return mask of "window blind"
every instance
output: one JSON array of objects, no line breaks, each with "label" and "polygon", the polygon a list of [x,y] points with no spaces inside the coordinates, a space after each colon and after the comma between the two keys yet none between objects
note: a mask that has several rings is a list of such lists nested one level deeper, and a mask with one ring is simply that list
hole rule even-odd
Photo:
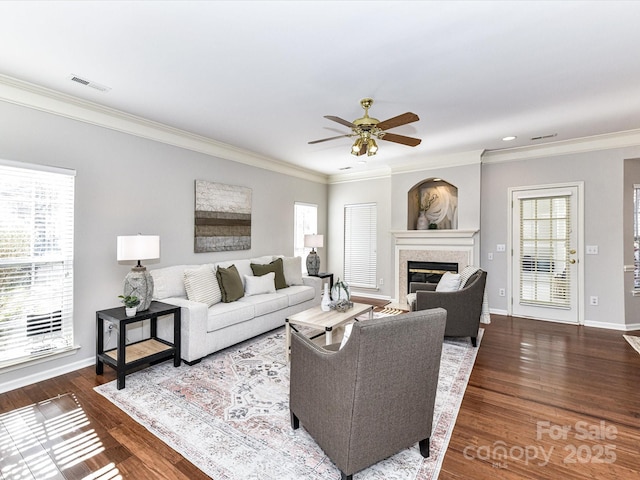
[{"label": "window blind", "polygon": [[571,269],[569,269],[570,241],[571,226],[570,221],[570,195],[559,195],[546,197],[528,198],[520,198],[520,303],[542,306],[552,306],[558,308],[569,308],[571,296]]},{"label": "window blind", "polygon": [[377,205],[373,203],[365,204],[346,205],[344,211],[344,279],[351,287],[376,288],[377,269]]},{"label": "window blind", "polygon": [[66,170],[2,161],[0,165],[0,367],[16,364],[40,356],[67,350],[73,346],[73,233],[75,172]]}]

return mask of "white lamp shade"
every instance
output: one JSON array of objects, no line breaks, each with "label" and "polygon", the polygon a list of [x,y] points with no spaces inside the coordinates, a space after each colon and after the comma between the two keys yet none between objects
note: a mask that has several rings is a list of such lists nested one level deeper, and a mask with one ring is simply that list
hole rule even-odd
[{"label": "white lamp shade", "polygon": [[141,260],[156,259],[160,258],[160,243],[159,236],[151,235],[134,235],[130,236],[117,236],[117,261],[128,261],[132,260],[137,261]]},{"label": "white lamp shade", "polygon": [[323,235],[314,234],[312,235],[304,235],[304,246],[307,247],[315,248],[319,248],[323,247]]}]

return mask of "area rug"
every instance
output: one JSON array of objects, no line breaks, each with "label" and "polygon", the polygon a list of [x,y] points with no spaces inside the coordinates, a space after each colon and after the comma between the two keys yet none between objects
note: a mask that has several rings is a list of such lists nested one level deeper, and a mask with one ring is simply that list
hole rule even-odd
[{"label": "area rug", "polygon": [[[94,388],[104,396],[215,480],[323,480],[340,478],[339,471],[302,427],[294,432],[291,428],[288,406],[289,367],[285,360],[284,327],[204,358],[200,364],[175,368],[172,362],[165,362],[128,375],[125,389],[117,390],[115,381]],[[427,459],[422,458],[416,445],[354,475],[354,479],[425,480],[437,478],[478,349],[472,347],[468,339],[446,339],[443,348],[431,441],[431,456]]]},{"label": "area rug", "polygon": [[640,337],[636,336],[627,335],[623,335],[623,336],[628,343],[636,350],[636,352],[640,353]]}]

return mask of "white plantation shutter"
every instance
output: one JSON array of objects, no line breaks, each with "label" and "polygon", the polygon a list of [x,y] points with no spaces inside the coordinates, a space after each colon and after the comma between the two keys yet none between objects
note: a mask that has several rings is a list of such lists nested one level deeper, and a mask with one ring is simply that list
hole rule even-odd
[{"label": "white plantation shutter", "polygon": [[374,202],[369,204],[345,205],[344,222],[344,280],[351,286],[366,288],[376,288],[377,268],[377,246],[376,242],[377,224],[377,206]]},{"label": "white plantation shutter", "polygon": [[555,196],[528,198],[520,198],[520,264],[521,268],[520,283],[520,303],[541,306],[552,306],[556,308],[569,308],[571,297],[571,269],[569,268],[570,252],[571,217],[569,192]]},{"label": "white plantation shutter", "polygon": [[75,171],[4,161],[0,161],[0,368],[32,359],[36,357],[66,350],[73,346],[73,244],[74,195]]}]

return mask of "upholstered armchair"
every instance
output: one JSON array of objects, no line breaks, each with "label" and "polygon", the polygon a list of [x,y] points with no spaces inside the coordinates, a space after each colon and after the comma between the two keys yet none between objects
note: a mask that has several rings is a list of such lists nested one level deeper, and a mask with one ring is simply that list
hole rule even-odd
[{"label": "upholstered armchair", "polygon": [[451,292],[435,292],[436,284],[410,282],[410,293],[415,293],[415,301],[411,302],[410,307],[411,311],[418,311],[440,307],[447,311],[447,322],[444,335],[454,337],[470,337],[473,346],[477,347],[477,338],[482,310],[486,280],[486,272],[478,269],[466,282],[462,289]]},{"label": "upholstered armchair", "polygon": [[297,430],[301,424],[339,469],[343,480],[352,478],[353,474],[417,443],[423,456],[428,458],[433,416],[446,318],[446,313],[442,308],[356,322],[346,343],[341,349],[318,346],[300,333],[293,332],[291,348],[290,405],[292,428]]}]

